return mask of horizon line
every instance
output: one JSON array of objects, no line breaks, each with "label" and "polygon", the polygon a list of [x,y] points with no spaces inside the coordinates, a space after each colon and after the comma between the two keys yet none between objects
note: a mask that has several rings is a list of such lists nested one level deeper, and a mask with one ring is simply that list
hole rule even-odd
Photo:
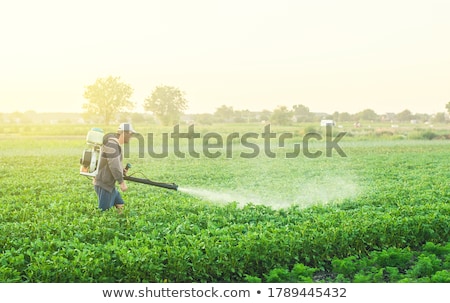
[{"label": "horizon line", "polygon": [[[402,112],[408,110],[414,115],[419,114],[426,114],[431,115],[439,113],[450,113],[445,110],[433,112],[414,112],[406,108],[406,109],[398,112],[392,111],[387,111],[380,113],[375,110],[371,108],[367,108],[357,112],[341,111],[336,110],[332,112],[314,111],[310,111],[311,114],[322,114],[333,115],[333,113],[347,113],[351,115],[360,113],[366,110],[373,110],[377,115],[392,114],[397,114]],[[39,114],[77,114],[81,115],[86,112],[80,111],[39,111],[32,109],[28,109],[22,111],[18,110],[6,112],[0,112],[0,116],[6,114],[6,115],[18,113],[24,114],[28,113]],[[153,113],[149,111],[124,111],[119,113],[128,113],[132,114],[136,113],[141,114],[146,114],[153,115]],[[234,110],[237,111],[248,111],[251,113],[260,113],[266,111],[273,112],[273,110],[264,109],[260,110],[252,110],[245,109],[241,110]],[[215,114],[210,112],[186,112],[182,115],[186,115]]]}]

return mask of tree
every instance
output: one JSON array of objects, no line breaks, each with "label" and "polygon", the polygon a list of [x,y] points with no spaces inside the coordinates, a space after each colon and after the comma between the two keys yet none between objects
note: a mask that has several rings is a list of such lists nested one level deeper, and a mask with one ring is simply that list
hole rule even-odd
[{"label": "tree", "polygon": [[448,102],[445,107],[446,107],[448,113],[450,114],[450,102]]},{"label": "tree", "polygon": [[430,119],[430,114],[424,113],[416,113],[415,116],[417,120],[423,123],[428,122]]},{"label": "tree", "polygon": [[339,115],[339,122],[348,122],[353,120],[353,118],[351,114],[347,112],[340,112]]},{"label": "tree", "polygon": [[336,111],[331,115],[331,119],[335,121],[336,122],[341,122],[340,117],[340,113],[337,111]]},{"label": "tree", "polygon": [[278,106],[273,112],[270,120],[276,124],[283,125],[289,125],[292,121],[293,116],[293,112],[289,110],[286,106]]},{"label": "tree", "polygon": [[436,113],[432,119],[432,122],[435,123],[445,123],[446,121],[445,113],[443,112],[439,112],[437,113]]},{"label": "tree", "polygon": [[110,124],[116,115],[120,112],[126,109],[130,110],[134,108],[134,104],[129,100],[133,92],[131,86],[125,83],[121,82],[119,77],[114,77],[110,76],[106,78],[98,78],[94,84],[87,86],[83,96],[83,97],[89,101],[82,106],[85,111],[85,114],[88,120],[97,120],[101,119],[103,123]]},{"label": "tree", "polygon": [[301,104],[297,104],[299,105],[294,105],[292,109],[293,110],[293,114],[296,119],[297,122],[309,122],[312,120],[312,116],[310,112],[309,108]]},{"label": "tree", "polygon": [[260,121],[268,122],[269,121],[272,114],[272,112],[266,109],[265,109],[261,112],[260,117]]},{"label": "tree", "polygon": [[231,122],[234,116],[234,111],[233,107],[224,105],[220,106],[222,107],[217,108],[214,114],[214,117],[220,122]]},{"label": "tree", "polygon": [[378,120],[378,115],[371,109],[366,109],[356,114],[355,115],[357,119],[362,120],[369,121]]},{"label": "tree", "polygon": [[164,126],[170,125],[179,120],[180,117],[184,110],[187,109],[187,105],[188,101],[184,98],[184,92],[180,91],[178,88],[170,86],[157,86],[152,93],[151,96],[147,97],[144,102],[144,108],[149,111],[153,112],[155,115],[161,122]]},{"label": "tree", "polygon": [[409,121],[413,119],[413,114],[407,109],[404,110],[396,115],[397,119],[402,122],[404,122]]},{"label": "tree", "polygon": [[234,122],[239,123],[243,123],[247,122],[248,123],[250,122],[250,118],[251,114],[249,110],[236,110],[234,114]]}]

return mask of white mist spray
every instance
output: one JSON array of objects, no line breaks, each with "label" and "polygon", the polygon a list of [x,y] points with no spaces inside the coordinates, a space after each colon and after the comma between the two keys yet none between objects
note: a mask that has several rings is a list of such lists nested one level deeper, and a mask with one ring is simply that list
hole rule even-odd
[{"label": "white mist spray", "polygon": [[220,192],[211,190],[196,188],[178,187],[178,191],[194,196],[207,201],[218,203],[223,203],[236,202],[241,203],[249,200],[248,198],[232,193]]},{"label": "white mist spray", "polygon": [[299,182],[294,182],[288,186],[292,187],[289,191],[281,192],[275,190],[271,188],[247,188],[246,192],[234,191],[210,190],[201,188],[183,187],[179,187],[178,191],[198,198],[207,201],[220,204],[224,204],[232,202],[236,202],[241,206],[249,203],[269,206],[273,208],[286,208],[295,205],[302,207],[307,207],[314,204],[325,204],[356,196],[360,192],[360,188],[352,178],[341,176],[321,176],[321,178],[313,178]]}]

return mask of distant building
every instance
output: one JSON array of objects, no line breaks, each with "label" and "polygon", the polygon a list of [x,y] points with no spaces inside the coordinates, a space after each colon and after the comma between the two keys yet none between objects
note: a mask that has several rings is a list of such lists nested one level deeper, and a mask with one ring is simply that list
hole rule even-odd
[{"label": "distant building", "polygon": [[335,126],[336,124],[334,120],[326,119],[324,119],[320,121],[320,125],[323,126]]}]

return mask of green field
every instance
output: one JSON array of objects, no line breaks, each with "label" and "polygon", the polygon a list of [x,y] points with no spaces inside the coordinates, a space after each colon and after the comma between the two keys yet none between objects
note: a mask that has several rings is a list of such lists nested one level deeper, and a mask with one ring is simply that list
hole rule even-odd
[{"label": "green field", "polygon": [[[85,135],[91,127],[86,125],[44,126],[5,126],[0,127],[0,281],[5,282],[450,282],[450,164],[449,157],[450,141],[441,138],[448,133],[448,129],[417,129],[410,126],[393,130],[386,126],[355,130],[348,126],[334,131],[348,131],[339,144],[347,157],[342,157],[334,150],[331,157],[325,157],[325,138],[311,141],[310,151],[324,151],[321,157],[309,158],[301,153],[292,159],[285,157],[308,131],[313,129],[324,136],[323,129],[313,126],[272,127],[275,133],[290,132],[294,136],[281,148],[275,139],[271,148],[277,157],[271,158],[263,153],[264,143],[261,138],[251,141],[261,149],[257,157],[249,159],[240,156],[252,151],[233,139],[232,157],[227,157],[224,148],[219,158],[206,158],[202,152],[202,140],[197,140],[194,147],[200,154],[199,158],[190,157],[186,139],[180,149],[186,153],[185,159],[175,156],[171,145],[168,158],[151,158],[146,151],[139,157],[139,143],[134,139],[130,144],[130,157],[123,161],[132,163],[131,173],[158,181],[178,184],[180,191],[174,191],[136,183],[128,183],[129,190],[123,194],[127,206],[121,216],[114,210],[100,213],[90,178],[79,175],[79,159],[85,146]],[[262,132],[263,125],[243,125],[195,126],[198,133],[216,132],[225,138],[231,133]],[[172,128],[136,125],[138,132],[155,134],[156,149],[161,148],[161,133],[170,132]],[[104,126],[106,133],[115,128]]]}]

